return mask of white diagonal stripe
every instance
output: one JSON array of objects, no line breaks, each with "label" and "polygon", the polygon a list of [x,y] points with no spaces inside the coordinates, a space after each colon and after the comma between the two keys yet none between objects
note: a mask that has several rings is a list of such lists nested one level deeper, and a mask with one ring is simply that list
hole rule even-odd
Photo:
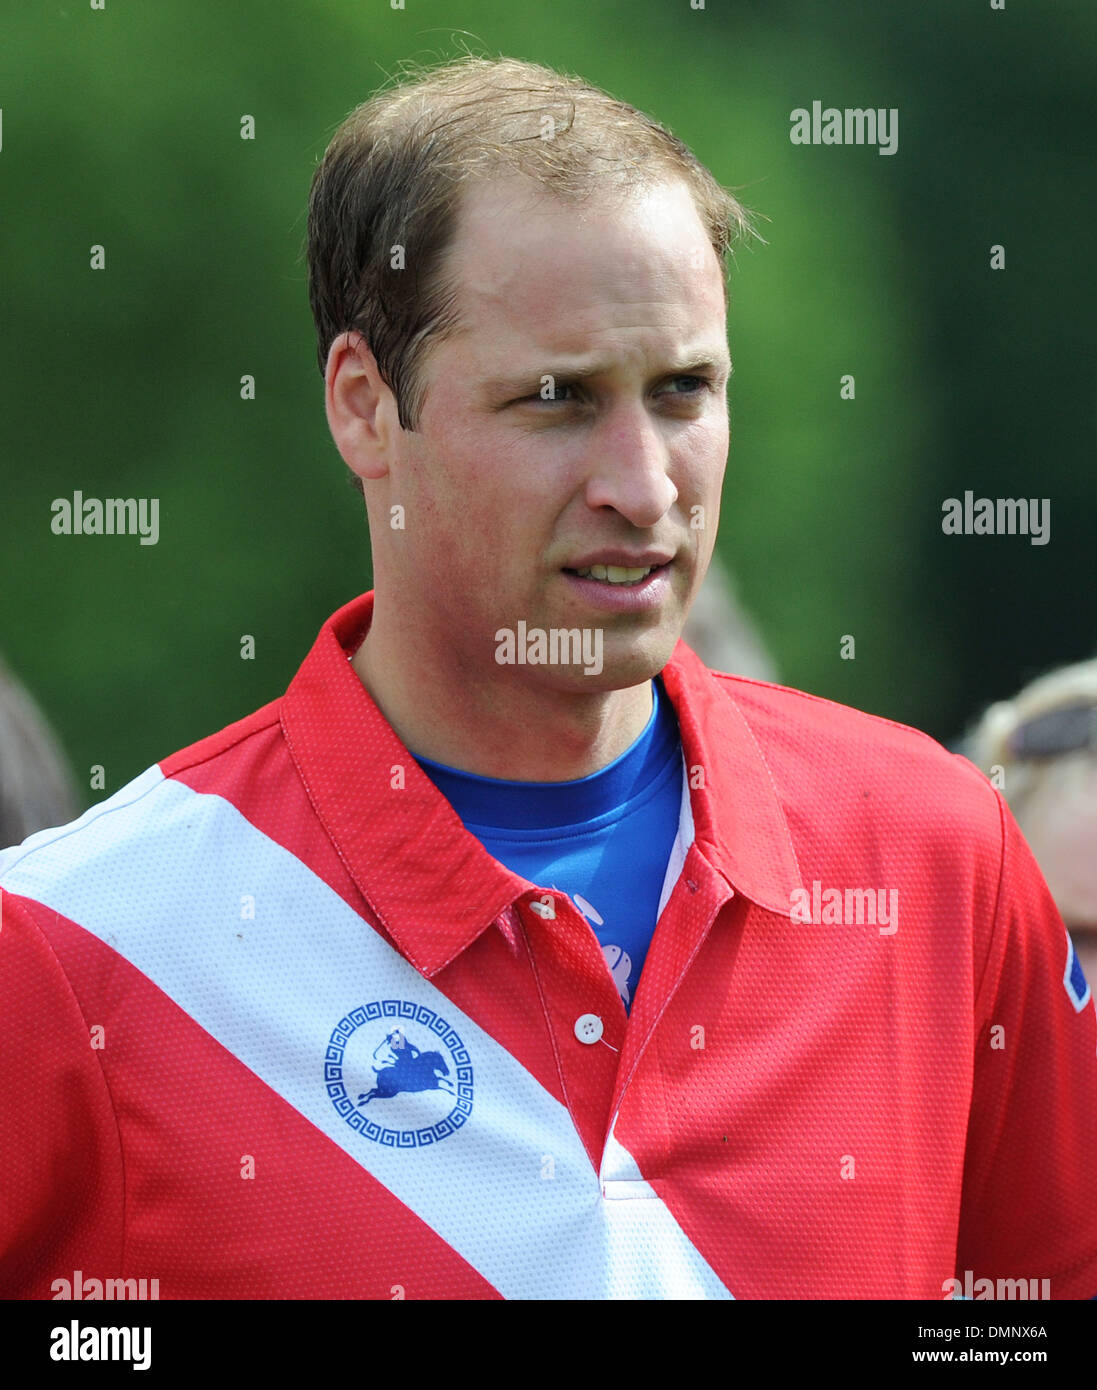
[{"label": "white diagonal stripe", "polygon": [[[0,856],[0,887],[42,902],[105,941],[151,980],[220,1043],[403,1202],[507,1298],[731,1298],[730,1294],[657,1196],[643,1201],[607,1200],[567,1111],[521,1064],[426,980],[302,862],[257,830],[224,798],[195,792],[152,768],[68,827],[40,833]],[[324,1085],[324,1056],[332,1030],[351,1010],[377,999],[406,999],[434,1010],[460,1033],[474,1067],[474,1111],[464,1128],[435,1144],[410,1150],[385,1147],[353,1131],[336,1112]],[[631,1157],[612,1139],[611,1172],[627,1170]],[[256,919],[241,922],[241,899],[253,895]]]}]

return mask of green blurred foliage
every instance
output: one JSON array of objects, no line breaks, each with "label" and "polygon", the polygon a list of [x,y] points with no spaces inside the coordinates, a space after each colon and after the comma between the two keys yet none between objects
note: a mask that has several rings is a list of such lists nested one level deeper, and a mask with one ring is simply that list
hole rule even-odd
[{"label": "green blurred foliage", "polygon": [[[407,6],[304,0],[282,10],[257,1],[89,5],[72,0],[6,14],[0,63],[4,409],[0,421],[4,508],[0,648],[54,723],[85,786],[91,764],[106,766],[108,794],[153,761],[280,695],[329,611],[372,584],[364,512],[328,434],[305,286],[304,215],[311,172],[335,126],[405,58],[448,58],[464,47],[528,58],[580,74],[660,118],[757,212],[767,244],[740,251],[731,274],[732,442],[718,544],[788,683],[950,737],[980,708],[1047,667],[1094,652],[1091,575],[1097,504],[1093,464],[1096,7],[928,3],[671,3],[638,0],[531,7],[407,0]],[[1033,547],[1025,537],[943,537],[940,503],[971,488],[978,495],[1051,497],[1052,543]],[[789,114],[816,98],[826,105],[899,107],[899,152],[790,144]],[[49,504],[73,494],[160,498],[160,540],[53,536]],[[1006,245],[1006,271],[989,269],[991,244]],[[106,246],[107,270],[88,270],[93,244]],[[257,377],[257,400],[239,399],[243,374]],[[839,398],[839,378],[856,376],[856,401]],[[856,661],[839,659],[842,635],[856,636]],[[243,113],[255,116],[257,139],[239,139]],[[239,659],[242,635],[256,637],[256,660]]]}]

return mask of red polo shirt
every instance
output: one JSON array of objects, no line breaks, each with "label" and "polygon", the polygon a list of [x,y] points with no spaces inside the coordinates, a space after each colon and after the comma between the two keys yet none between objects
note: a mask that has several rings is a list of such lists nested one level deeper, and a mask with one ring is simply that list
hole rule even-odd
[{"label": "red polo shirt", "polygon": [[1097,1295],[1097,1020],[1060,917],[1005,804],[978,771],[919,732],[799,692],[710,672],[682,642],[661,675],[681,726],[684,794],[669,894],[628,1017],[595,936],[567,898],[524,880],[491,857],[415,763],[348,663],[370,625],[372,592],[333,615],[282,699],[157,765],[66,828],[43,832],[0,856],[0,1294],[37,1299],[120,1291],[107,1280],[158,1280],[159,1298],[944,1297],[951,1280],[1048,1280],[1051,1298]]}]

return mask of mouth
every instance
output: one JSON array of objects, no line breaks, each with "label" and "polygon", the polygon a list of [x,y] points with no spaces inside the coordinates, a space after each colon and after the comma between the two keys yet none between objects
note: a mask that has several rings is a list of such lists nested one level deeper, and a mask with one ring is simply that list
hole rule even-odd
[{"label": "mouth", "polygon": [[583,579],[590,579],[610,585],[624,587],[634,587],[643,584],[650,575],[669,568],[670,561],[662,564],[639,567],[627,567],[612,565],[595,564],[583,569],[571,569],[565,568],[563,572]]}]

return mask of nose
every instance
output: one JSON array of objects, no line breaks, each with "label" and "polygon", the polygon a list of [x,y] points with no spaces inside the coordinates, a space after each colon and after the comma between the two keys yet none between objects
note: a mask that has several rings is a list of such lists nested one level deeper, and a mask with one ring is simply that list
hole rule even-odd
[{"label": "nose", "polygon": [[641,402],[629,402],[607,414],[589,437],[590,467],[585,493],[587,504],[593,509],[612,507],[639,529],[649,529],[662,519],[678,497],[678,490],[668,475],[670,455],[665,439]]}]

